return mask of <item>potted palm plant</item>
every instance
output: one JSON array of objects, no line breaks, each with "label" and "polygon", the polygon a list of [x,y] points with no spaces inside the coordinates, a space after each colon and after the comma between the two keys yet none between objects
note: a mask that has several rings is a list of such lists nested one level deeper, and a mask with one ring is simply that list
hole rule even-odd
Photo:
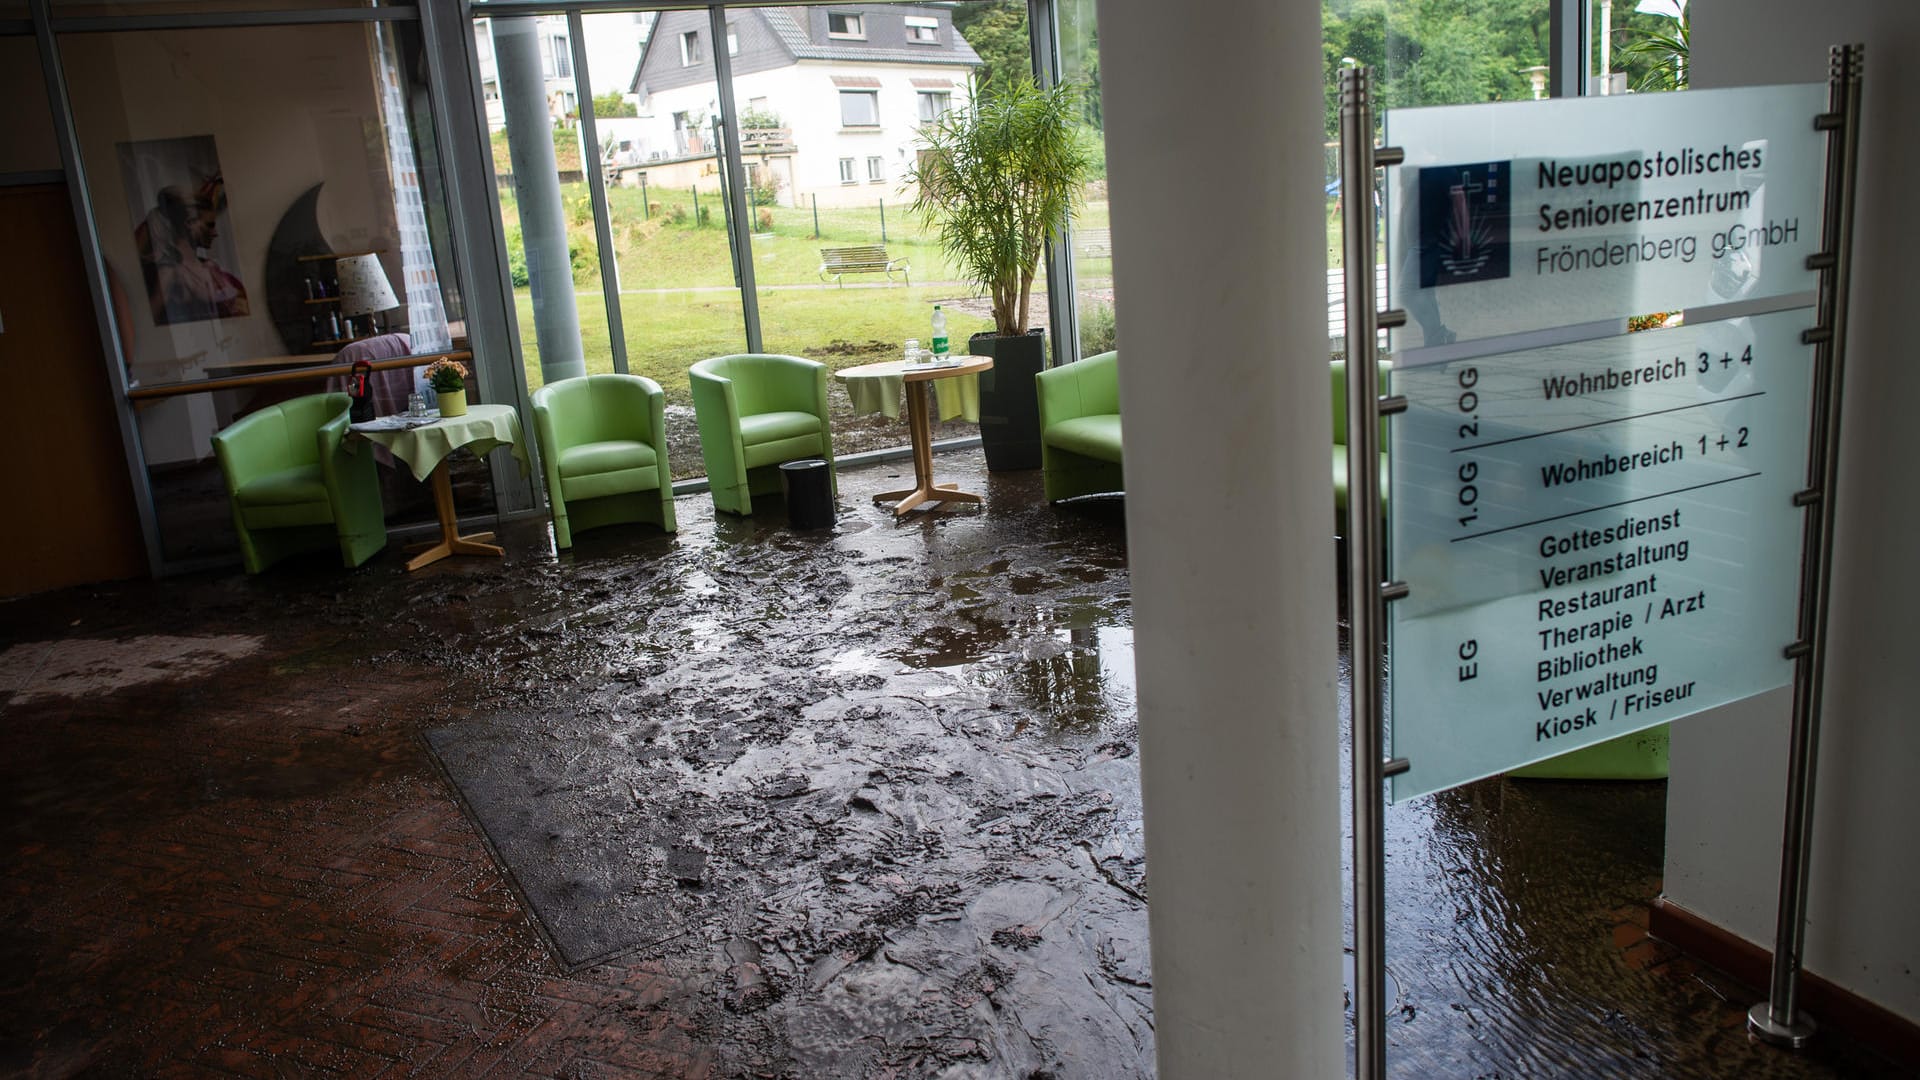
[{"label": "potted palm plant", "polygon": [[907,178],[918,187],[912,208],[935,232],[946,254],[991,298],[995,330],[971,337],[970,352],[994,358],[994,369],[981,378],[981,434],[989,470],[1038,468],[1040,459],[1035,375],[1045,366],[1044,330],[1029,326],[1029,301],[1035,276],[1049,236],[1057,236],[1084,196],[1084,187],[1095,165],[1094,152],[1078,120],[1081,96],[1069,83],[1045,89],[1027,77],[976,89],[970,108],[949,113],[920,131],[925,147]]}]

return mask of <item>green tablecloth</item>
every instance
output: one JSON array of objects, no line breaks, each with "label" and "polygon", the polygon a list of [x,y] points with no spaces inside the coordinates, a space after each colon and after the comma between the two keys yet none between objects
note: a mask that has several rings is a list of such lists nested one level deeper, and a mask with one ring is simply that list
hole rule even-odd
[{"label": "green tablecloth", "polygon": [[[837,375],[845,386],[856,414],[879,412],[896,420],[900,415],[904,381],[900,374],[849,375],[843,371]],[[959,418],[972,422],[979,421],[979,374],[975,374],[931,380],[936,400],[935,416],[940,422]]]},{"label": "green tablecloth", "polygon": [[[502,445],[509,446],[523,473],[530,469],[517,412],[511,405],[470,405],[466,415],[440,419],[428,425],[404,430],[354,430],[353,434],[386,448],[396,457],[406,462],[416,480],[426,480],[437,465],[453,451],[465,446],[479,457]],[[358,445],[352,439],[348,446]]]}]

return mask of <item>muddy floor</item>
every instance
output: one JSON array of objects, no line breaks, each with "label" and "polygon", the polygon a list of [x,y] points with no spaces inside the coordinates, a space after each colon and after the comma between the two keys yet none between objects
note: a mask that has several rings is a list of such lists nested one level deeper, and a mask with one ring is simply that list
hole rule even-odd
[{"label": "muddy floor", "polygon": [[[895,521],[868,496],[901,485],[904,463],[843,471],[836,528],[795,533],[773,500],[755,519],[715,518],[704,494],[680,500],[678,537],[635,526],[588,532],[556,559],[541,522],[505,528],[506,560],[457,559],[408,576],[396,548],[352,574],[320,559],[249,579],[236,572],[52,593],[0,607],[0,797],[6,801],[5,927],[0,945],[0,1069],[24,1075],[241,1074],[1116,1078],[1152,1076],[1154,1044],[1123,503],[1046,507],[1036,474],[988,474],[970,450],[939,457],[938,470],[989,501]],[[1664,786],[1490,781],[1389,811],[1389,960],[1397,990],[1388,1038],[1397,1077],[1894,1076],[1892,1068],[1838,1039],[1795,1057],[1749,1044],[1740,1026],[1751,992],[1645,938],[1645,903],[1659,892]]]}]

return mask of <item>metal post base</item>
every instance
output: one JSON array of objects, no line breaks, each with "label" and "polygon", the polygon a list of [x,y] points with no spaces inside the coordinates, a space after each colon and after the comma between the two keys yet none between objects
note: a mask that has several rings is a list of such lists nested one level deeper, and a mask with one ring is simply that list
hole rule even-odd
[{"label": "metal post base", "polygon": [[1784,1025],[1775,1022],[1772,1018],[1770,1002],[1763,1001],[1751,1007],[1748,1014],[1748,1030],[1750,1034],[1771,1045],[1792,1049],[1804,1048],[1817,1031],[1817,1024],[1804,1013],[1798,1013],[1793,1023]]},{"label": "metal post base", "polygon": [[[1347,951],[1343,953],[1344,1007],[1349,1016],[1353,1015],[1356,981],[1356,962],[1352,951]],[[1381,998],[1383,1015],[1391,1016],[1402,1008],[1403,1000],[1397,978],[1387,970]]]}]

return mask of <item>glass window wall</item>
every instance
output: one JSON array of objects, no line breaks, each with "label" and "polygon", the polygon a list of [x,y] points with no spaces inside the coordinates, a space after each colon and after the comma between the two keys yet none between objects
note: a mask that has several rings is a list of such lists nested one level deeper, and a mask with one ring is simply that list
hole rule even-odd
[{"label": "glass window wall", "polygon": [[1631,6],[1622,0],[1617,4],[1590,4],[1592,52],[1589,93],[1655,92],[1684,89],[1688,86],[1687,63],[1690,47],[1690,15],[1683,0],[1646,0]]},{"label": "glass window wall", "polygon": [[1072,84],[1081,106],[1081,118],[1095,146],[1095,172],[1086,185],[1083,207],[1073,222],[1071,234],[1077,342],[1081,358],[1117,349],[1117,329],[1114,304],[1112,255],[1101,98],[1098,32],[1094,0],[1058,0],[1055,6],[1062,81]]},{"label": "glass window wall", "polygon": [[56,18],[182,15],[217,15],[238,13],[320,11],[385,7],[415,7],[417,0],[50,0],[50,8]]},{"label": "glass window wall", "polygon": [[597,241],[581,126],[568,105],[578,99],[568,22],[564,15],[534,15],[476,20],[482,85],[495,87],[498,100],[488,104],[489,138],[528,386],[532,390],[551,380],[584,373],[613,371],[614,348]]},{"label": "glass window wall", "polygon": [[[750,183],[754,294],[765,350],[819,359],[834,369],[897,358],[909,337],[930,347],[934,304],[946,313],[952,352],[965,353],[970,335],[990,329],[989,305],[938,245],[934,230],[910,210],[916,193],[912,179],[931,96],[938,94],[946,109],[965,107],[980,56],[960,27],[984,14],[1015,6],[998,3],[872,6],[853,18],[865,41],[847,59],[794,62],[780,42],[805,40],[808,55],[832,56],[845,51],[832,10],[749,8],[733,12],[743,48],[731,65],[735,101],[765,103],[742,111],[740,152]],[[838,384],[829,389],[837,454],[896,446],[906,438],[900,421],[877,414],[857,415]],[[876,247],[885,255],[868,270],[839,273],[825,267],[827,248]],[[935,424],[935,439],[978,434],[975,424],[956,420]],[[935,41],[915,40],[909,19],[933,24]],[[1022,2],[1016,48],[1027,49]]]},{"label": "glass window wall", "polygon": [[[1344,236],[1338,146],[1338,77],[1344,66],[1373,67],[1377,82],[1376,113],[1391,108],[1544,98],[1550,85],[1548,63],[1552,7],[1566,0],[1506,0],[1496,3],[1467,0],[1439,4],[1417,0],[1323,0],[1323,42],[1326,71],[1325,98],[1325,141],[1329,351],[1344,354]],[[1380,306],[1385,306],[1384,276],[1376,283]],[[1376,260],[1384,259],[1384,244],[1376,234]],[[1370,195],[1378,211],[1382,201],[1377,185]]]},{"label": "glass window wall", "polygon": [[[607,199],[628,369],[659,382],[666,394],[670,462],[677,479],[704,474],[687,371],[699,359],[748,351],[745,305],[730,237],[733,229],[715,62],[709,49],[695,65],[680,65],[644,45],[629,15],[586,15],[587,41],[626,48],[619,58],[590,59],[596,98],[608,104],[606,119],[596,107],[597,134],[604,148],[630,142],[623,166],[609,167]],[[654,36],[663,42],[690,33],[705,45],[712,34],[709,12],[703,8],[657,13]],[[605,96],[620,93],[619,108]]]},{"label": "glass window wall", "polygon": [[[527,194],[512,178],[512,144],[520,134],[510,99],[515,91],[499,60],[504,44],[485,18],[478,19],[482,83],[496,143],[505,233],[509,240],[522,348],[530,387],[574,371],[629,370],[658,380],[667,394],[670,455],[676,477],[703,472],[685,370],[698,359],[748,350],[748,325],[757,325],[761,350],[807,356],[838,367],[896,357],[905,338],[929,339],[933,304],[945,305],[956,352],[972,332],[988,329],[987,306],[941,252],[931,229],[912,215],[909,179],[924,122],[967,104],[970,77],[983,63],[959,26],[984,20],[1003,67],[1027,63],[1025,5],[997,0],[960,5],[867,6],[852,16],[866,43],[850,54],[824,8],[740,8],[727,11],[729,87],[738,115],[728,125],[711,47],[711,9],[581,14],[587,57],[573,81],[546,89],[549,99],[570,90],[591,103],[601,173],[606,183],[604,222],[595,218],[589,180],[561,160],[554,166],[567,255],[531,253]],[[889,417],[854,418],[843,394],[834,390],[836,447],[841,453],[900,444],[905,429]],[[823,271],[823,248],[883,247],[892,270],[838,274]],[[561,118],[531,110],[531,142],[551,136],[562,157],[571,136]],[[739,153],[742,222],[731,214],[729,148]],[[603,291],[610,279],[624,333],[609,332]],[[909,33],[908,17],[935,24],[931,43]],[[973,434],[972,426],[953,423],[938,435]],[[560,363],[579,339],[577,368]],[[566,13],[537,16],[563,29]],[[564,311],[574,311],[579,330],[564,327]]]},{"label": "glass window wall", "polygon": [[[744,308],[733,259],[713,60],[703,44],[710,31],[706,9],[652,13],[593,13],[580,17],[587,60],[566,83],[538,93],[502,74],[502,95],[508,102],[492,133],[497,145],[537,147],[546,140],[571,155],[557,163],[554,184],[523,184],[517,175],[500,181],[503,221],[514,257],[516,310],[529,388],[573,374],[624,371],[654,379],[666,392],[669,457],[676,478],[703,473],[686,369],[700,358],[746,351]],[[591,104],[599,175],[604,183],[606,248],[601,246],[592,183],[582,161],[583,130],[539,111],[540,98],[565,92]],[[539,223],[547,254],[542,256],[531,227]],[[567,15],[539,16],[564,29]],[[615,298],[618,318],[609,320],[609,295]],[[643,63],[653,76],[644,85],[638,77]],[[494,50],[510,49],[495,31]]]}]

